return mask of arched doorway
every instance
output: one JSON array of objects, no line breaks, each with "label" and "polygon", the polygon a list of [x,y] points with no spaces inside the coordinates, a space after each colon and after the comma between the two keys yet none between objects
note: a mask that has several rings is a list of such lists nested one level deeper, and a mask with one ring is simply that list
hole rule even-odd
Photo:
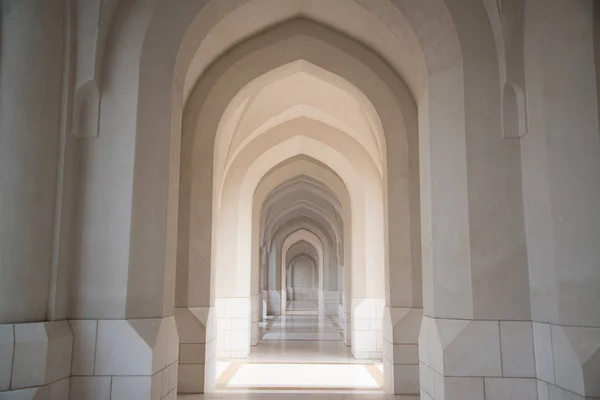
[{"label": "arched doorway", "polygon": [[[511,216],[520,202],[519,167],[504,160],[515,160],[519,149],[502,140],[500,115],[495,104],[481,102],[479,97],[501,98],[497,83],[498,62],[491,30],[486,21],[476,27],[466,20],[466,14],[487,21],[486,9],[430,0],[413,5],[385,1],[377,5],[347,2],[342,14],[311,2],[247,2],[209,3],[206,8],[189,1],[177,8],[136,4],[124,10],[114,34],[132,41],[115,42],[106,86],[118,92],[132,76],[139,77],[135,119],[125,118],[118,123],[134,127],[135,161],[131,176],[134,204],[126,306],[128,317],[167,315],[174,296],[181,347],[204,349],[204,355],[180,363],[180,382],[191,376],[199,390],[212,390],[215,369],[211,364],[218,349],[218,319],[236,320],[235,346],[223,350],[245,355],[252,341],[252,315],[259,315],[259,283],[261,245],[253,245],[254,214],[252,196],[261,179],[293,158],[302,157],[321,163],[338,174],[348,193],[350,223],[344,224],[344,291],[348,295],[341,305],[354,355],[383,352],[385,385],[389,392],[417,393],[419,370],[440,377],[453,376],[440,360],[454,355],[445,351],[441,321],[453,327],[452,332],[470,337],[472,327],[482,346],[495,339],[493,328],[499,319],[524,320],[528,311],[512,307],[527,296],[527,274],[522,245],[522,218],[506,218],[502,229],[493,229],[485,223],[490,206],[497,214]],[[322,80],[359,104],[372,139],[347,129],[362,124],[317,104],[275,104],[269,114],[248,122],[247,131],[235,140],[236,127],[230,126],[264,93],[299,77],[304,81]],[[510,275],[521,283],[514,297],[501,304],[493,300],[510,284],[506,280],[491,286],[477,277],[500,270],[503,263],[487,259],[489,254],[514,254]],[[107,121],[113,121],[123,109],[115,104],[133,99],[125,95],[104,110]],[[119,46],[137,48],[141,63],[130,65]],[[261,17],[232,27],[246,11]],[[499,173],[490,178],[481,167],[488,164]],[[490,147],[500,154],[497,160],[485,158]],[[417,339],[422,318],[421,306],[425,308],[419,348]],[[362,21],[366,24],[344,24],[350,19]],[[381,329],[359,329],[365,323]],[[491,245],[497,238],[507,246]],[[149,286],[156,289],[151,297],[147,292]],[[473,358],[474,371],[481,366]],[[301,74],[294,70],[301,61]]]}]

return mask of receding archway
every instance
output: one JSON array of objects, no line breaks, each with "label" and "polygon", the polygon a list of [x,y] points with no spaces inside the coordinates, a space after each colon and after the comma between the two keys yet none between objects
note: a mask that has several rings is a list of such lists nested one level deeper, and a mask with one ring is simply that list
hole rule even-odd
[{"label": "receding archway", "polygon": [[[380,320],[383,316],[383,310],[377,312],[373,311],[372,315],[367,312],[362,314],[358,313],[359,317],[354,318],[373,318],[377,319],[378,317]],[[374,348],[370,351],[365,349],[361,349],[355,350],[355,354],[364,354],[365,356],[369,356],[377,351],[381,351]],[[359,307],[365,308],[364,300],[359,301],[353,301],[355,302],[348,301],[350,304],[350,308]],[[383,308],[384,302],[382,297],[381,300],[374,303],[373,302],[373,306],[366,306],[367,308],[372,307],[372,309],[375,310],[380,307]],[[380,250],[376,250],[373,254],[374,256],[378,254],[383,256],[383,248]],[[381,205],[383,200],[379,200],[372,203],[374,205],[378,204]],[[348,313],[348,317],[351,321],[351,325],[354,322],[351,317],[351,313]],[[377,217],[368,219],[367,220],[372,222],[377,220]],[[355,255],[352,259],[360,259],[361,256]],[[365,280],[360,278],[356,280],[360,282],[365,282]],[[369,257],[368,260],[374,260],[376,257]],[[373,286],[370,290],[378,291]],[[192,93],[190,99],[194,100],[193,99],[194,93]],[[365,233],[363,232],[356,232],[357,235]],[[400,114],[394,114],[394,117],[398,117]],[[359,218],[353,218],[353,221],[357,221]],[[345,168],[346,170],[350,170],[352,168]],[[369,236],[377,237],[377,235],[371,235]],[[291,153],[288,157],[294,156]],[[357,294],[352,294],[356,298]],[[375,338],[373,336],[373,342],[375,342]],[[372,210],[372,207],[367,208]],[[229,224],[230,226],[235,224]],[[360,296],[360,294],[357,295]],[[294,125],[289,125],[292,126]],[[319,128],[322,129],[324,128]],[[241,224],[244,225],[246,224]],[[370,232],[373,233],[375,232]],[[359,254],[361,253],[356,253]]]},{"label": "receding archway", "polygon": [[[473,120],[464,121],[464,109],[472,107],[477,110],[477,97],[472,93],[483,92],[494,96],[494,79],[485,80],[485,86],[475,79],[485,74],[494,75],[494,61],[485,64],[488,69],[480,70],[473,74],[473,81],[463,80],[463,68],[480,64],[480,59],[493,60],[493,55],[480,52],[479,44],[461,37],[457,33],[472,29],[471,25],[464,20],[465,13],[459,5],[447,5],[433,0],[429,2],[421,2],[417,7],[429,7],[430,12],[445,16],[444,22],[436,26],[428,25],[438,35],[424,35],[421,30],[412,31],[406,21],[416,22],[418,13],[411,12],[410,6],[399,4],[395,7],[392,3],[385,2],[385,8],[391,12],[387,16],[398,22],[394,26],[405,27],[410,34],[406,37],[409,43],[417,45],[411,48],[417,49],[415,61],[412,67],[402,66],[402,61],[397,65],[398,58],[411,53],[405,50],[411,46],[404,47],[397,55],[388,57],[395,69],[388,69],[391,75],[384,71],[383,86],[377,84],[375,79],[372,86],[363,81],[346,78],[351,81],[371,100],[381,119],[386,136],[386,154],[406,154],[401,150],[403,146],[397,148],[391,144],[399,135],[386,135],[396,131],[389,122],[403,114],[389,109],[398,101],[403,104],[402,110],[413,110],[413,117],[417,114],[412,98],[404,86],[403,90],[408,96],[387,97],[387,101],[380,101],[385,98],[386,88],[392,87],[399,88],[393,82],[401,82],[395,73],[401,71],[411,88],[419,104],[420,115],[422,119],[420,140],[422,145],[427,151],[421,153],[421,165],[426,165],[421,170],[421,187],[424,194],[422,201],[424,212],[423,231],[425,254],[423,259],[427,276],[424,287],[426,308],[432,310],[431,315],[444,318],[462,317],[473,318],[474,314],[472,293],[474,284],[471,280],[472,256],[479,260],[477,253],[473,256],[470,246],[470,228],[477,223],[479,227],[484,225],[479,223],[483,218],[481,214],[471,215],[468,211],[471,204],[484,204],[481,200],[476,199],[467,188],[467,181],[471,190],[475,185],[482,185],[481,181],[473,177],[478,177],[477,162],[465,162],[466,154],[465,147],[474,143],[474,132],[479,131],[477,122]],[[392,239],[393,231],[400,228],[409,229],[410,233],[404,235],[404,239],[414,236],[414,229],[407,228],[416,225],[413,218],[407,221],[413,202],[408,200],[400,207],[396,207],[397,202],[392,202],[386,197],[386,208],[388,212],[389,238],[385,239],[400,244],[389,248],[400,253],[412,250],[412,241]],[[418,291],[413,288],[415,280],[421,279],[419,271],[413,264],[387,262],[395,265],[390,270],[390,281],[394,280],[395,274],[409,274],[411,278],[407,290],[398,291],[402,298],[394,298],[396,292],[389,293],[390,307],[413,308]],[[141,151],[136,163],[134,182],[134,197],[142,196],[147,189],[143,184],[145,174],[153,174],[153,166],[145,168],[148,153]],[[185,288],[185,283],[190,274],[188,267],[183,267],[182,279],[176,278],[182,282],[183,292],[177,289],[178,303],[179,307],[189,307],[195,305],[206,307],[211,307],[211,294],[208,290],[207,301],[198,297],[189,303],[189,288]],[[417,182],[415,169],[410,170],[414,172],[398,179],[386,175],[384,181],[394,183],[388,187],[388,196],[393,197],[393,193],[409,186],[407,176],[412,176],[412,182]],[[140,259],[150,258],[149,254],[139,258],[135,239],[132,246],[134,255],[130,267],[131,282],[138,282]],[[143,74],[145,82],[141,84],[144,95],[166,83],[169,89],[172,77],[169,73],[166,80],[157,80],[154,85],[146,85],[146,78],[153,75],[152,71]],[[136,239],[147,240],[138,232],[145,232],[141,228],[144,224],[143,213],[140,208],[131,220]],[[409,155],[415,156],[415,152],[406,149],[416,147],[416,117],[412,119],[405,113],[405,120],[412,128],[407,130],[412,133],[410,146],[403,147]],[[190,42],[186,41],[181,53],[185,55],[167,68],[178,68],[186,64],[183,60],[193,52]],[[144,120],[138,127],[154,132],[159,131],[162,122],[152,127],[152,117],[142,112]],[[209,252],[205,242],[201,245],[196,245],[194,251],[200,250],[201,255],[191,255],[199,259],[200,263],[190,262],[191,266],[207,262],[206,256]],[[152,200],[147,209],[161,208],[161,205],[172,204],[173,194],[169,193],[160,200]],[[180,198],[180,213],[180,221],[185,225],[190,219],[185,207],[190,200]],[[384,55],[390,55],[392,52],[385,51],[385,45],[376,45],[368,40],[364,33],[357,32],[355,36],[372,45]],[[166,13],[152,20],[148,27],[148,32],[155,32],[156,26],[161,26],[160,19],[168,15],[170,11],[160,9]],[[211,220],[211,216],[201,213],[191,218],[191,224],[205,223]],[[371,61],[376,60],[378,55],[361,46],[358,52]],[[188,25],[183,24],[182,28],[162,39],[167,43],[186,31]],[[189,229],[183,228],[183,241],[178,240],[182,245],[183,253],[190,248],[189,241],[185,244],[187,232],[196,230],[193,226]],[[482,146],[486,148],[500,144],[493,139],[494,133],[490,132]],[[202,127],[208,130],[208,146],[201,140],[195,144],[201,147],[212,148],[211,127]],[[207,169],[201,165],[194,165],[194,169],[205,171],[202,180],[210,183],[208,171],[212,170],[209,164]],[[488,126],[497,127],[495,115],[483,113]],[[328,61],[318,62],[315,57],[311,59],[309,50],[300,50],[308,52],[300,58],[319,64],[325,68],[331,70],[322,64]],[[475,296],[486,298],[493,298],[492,291],[479,290]],[[512,179],[514,174],[510,168],[505,168],[503,163],[496,163],[502,171]],[[171,56],[160,55],[167,60],[175,60],[174,47],[165,46]],[[368,76],[374,71],[382,72],[380,68],[370,68],[360,71],[359,75]],[[477,27],[484,33],[478,37],[489,40],[486,23]],[[494,193],[503,187],[502,177],[492,183]],[[495,305],[487,305],[480,310],[479,316],[488,313],[494,314],[492,309]],[[443,288],[445,282],[453,282],[454,286],[451,291],[438,290],[438,286]],[[397,160],[386,157],[388,171],[392,170],[391,166],[396,167]],[[514,149],[500,143],[504,153],[514,155]],[[190,275],[199,276],[206,273],[207,282],[211,282],[210,273],[194,271]],[[157,57],[156,53],[152,54],[148,47],[144,47],[144,57]],[[519,221],[506,227],[508,231],[519,230]],[[338,42],[328,54],[335,53],[336,48],[345,47],[347,43]],[[440,41],[444,43],[446,52],[440,54],[434,49],[439,48]],[[483,8],[478,7],[470,10],[469,15],[484,12]],[[197,15],[192,10],[195,6],[186,3],[188,15]],[[339,75],[352,74],[350,69],[344,71],[343,68],[334,72]],[[143,294],[135,292],[135,287],[132,287],[132,298],[143,298]],[[142,149],[144,141],[157,137],[153,134],[140,139]],[[205,17],[204,22],[210,21],[209,12],[193,22],[195,23]],[[509,206],[499,204],[499,208],[509,214]],[[452,182],[451,188],[438,184],[443,181]],[[170,103],[164,110],[177,110],[178,104],[172,108]],[[186,156],[185,152],[194,146],[184,145],[184,161]],[[465,239],[458,242],[452,240],[452,235]],[[201,233],[195,237],[210,237],[210,233]],[[189,188],[182,187],[181,193],[189,193]],[[178,132],[177,123],[175,119],[173,132]],[[164,185],[161,190],[169,191],[170,185]],[[323,15],[328,15],[327,20],[336,20],[324,11]],[[494,199],[486,199],[486,204],[494,203]],[[154,157],[153,159],[170,160],[166,157]],[[397,318],[386,314],[386,318],[397,320]],[[131,315],[136,312],[132,302]],[[397,213],[393,216],[394,223],[390,223],[392,213]],[[145,46],[153,41],[150,39],[144,42]],[[186,163],[181,171],[185,175]],[[344,63],[347,67],[355,63]],[[476,151],[477,147],[470,147],[469,149]],[[394,327],[397,321],[390,321]],[[193,93],[189,96],[192,101],[194,97]],[[497,305],[497,310],[505,307]],[[447,213],[442,210],[455,210]],[[202,40],[203,35],[199,35],[200,39],[193,40]],[[387,68],[383,62],[383,71]],[[196,200],[192,194],[192,203]],[[397,231],[393,234],[405,234]],[[416,165],[413,157],[412,166]],[[272,61],[278,57],[268,58]],[[396,221],[410,222],[404,224]],[[390,338],[392,344],[396,339]],[[417,22],[412,26],[420,26]],[[174,43],[182,43],[176,39]],[[226,90],[218,92],[226,94]],[[158,165],[166,165],[159,161]],[[284,46],[290,45],[289,40]],[[176,117],[179,111],[174,111]],[[184,263],[191,261],[183,259]],[[192,36],[185,36],[188,40]],[[203,270],[210,271],[210,267]],[[510,204],[515,199],[511,198]],[[156,65],[162,65],[159,61]],[[489,233],[495,237],[495,233]],[[183,258],[189,258],[187,254]],[[152,306],[147,304],[148,309]],[[393,208],[388,206],[394,204]],[[378,29],[383,25],[379,24]],[[215,115],[220,115],[218,111]],[[390,148],[394,149],[391,153]]]},{"label": "receding archway", "polygon": [[318,267],[317,275],[318,277],[318,308],[321,312],[324,310],[323,277],[324,253],[323,244],[313,232],[305,229],[300,229],[286,237],[282,244],[282,258],[281,262],[282,270],[281,274],[282,276],[282,303],[281,307],[282,313],[285,313],[287,309],[287,289],[288,285],[286,269],[289,267],[290,257],[288,253],[293,247],[297,243],[301,241],[310,244],[317,252],[317,259],[315,260]]}]

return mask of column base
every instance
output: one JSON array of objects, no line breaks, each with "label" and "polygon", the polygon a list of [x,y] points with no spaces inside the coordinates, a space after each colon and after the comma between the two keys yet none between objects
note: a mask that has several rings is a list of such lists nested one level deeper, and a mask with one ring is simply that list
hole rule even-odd
[{"label": "column base", "polygon": [[52,399],[68,399],[69,395],[73,341],[73,333],[67,321],[46,322],[13,324],[0,324],[0,398],[31,399],[37,398]]},{"label": "column base", "polygon": [[74,336],[72,366],[70,385],[70,399],[77,400],[90,398],[112,400],[141,399],[176,399],[178,380],[178,370],[179,340],[175,317],[122,320],[69,320]]},{"label": "column base", "polygon": [[384,387],[387,393],[399,395],[416,395],[420,394],[418,340],[422,316],[422,309],[412,308],[385,307],[383,323],[383,341]]},{"label": "column base", "polygon": [[216,381],[216,364],[217,346],[216,313],[214,307],[196,307],[192,308],[176,308],[175,313],[180,343],[179,348],[178,389],[179,393],[205,393],[213,391]]},{"label": "column base", "polygon": [[338,313],[339,323],[343,331],[342,333],[344,342],[347,347],[351,347],[351,312],[349,308],[346,303],[346,300],[344,296],[342,296],[341,302],[338,306]]},{"label": "column base", "polygon": [[282,313],[281,306],[281,292],[278,290],[267,290],[267,315],[279,315]]},{"label": "column base", "polygon": [[421,363],[420,367],[421,381],[422,386],[424,380],[428,382],[429,389],[421,388],[421,400],[503,400],[507,399],[540,400],[547,400],[554,399],[553,397],[549,398],[538,397],[538,392],[535,378],[473,377],[456,377],[442,376],[425,365]]},{"label": "column base", "polygon": [[529,321],[490,321],[442,319],[424,316],[422,321],[419,340],[420,382],[422,398],[427,399],[462,400],[466,399],[483,400],[506,399],[538,399],[535,371],[532,325]]},{"label": "column base", "polygon": [[385,299],[377,298],[352,298],[351,331],[352,338],[351,343],[351,350],[354,357],[360,359],[378,359],[382,357],[383,346],[382,337],[382,330],[383,312],[385,304]]},{"label": "column base", "polygon": [[250,297],[224,298],[215,298],[215,306],[217,321],[217,356],[220,358],[246,358],[250,352],[251,334],[251,322],[252,300]]},{"label": "column base", "polygon": [[552,400],[556,399],[575,400],[598,400],[600,397],[583,396],[550,383],[537,379],[537,391],[539,400]]},{"label": "column base", "polygon": [[538,380],[538,390],[541,399],[565,398],[571,400],[596,399],[600,398],[600,328],[566,326],[544,323],[533,322],[533,336],[536,372],[536,376]]},{"label": "column base", "polygon": [[325,315],[325,298],[324,291],[321,289],[317,289],[316,293],[318,308],[318,314],[322,316]]},{"label": "column base", "polygon": [[338,313],[338,305],[339,293],[336,291],[324,291],[324,315],[334,315]]},{"label": "column base", "polygon": [[260,330],[259,323],[263,314],[261,310],[262,306],[262,294],[253,294],[251,297],[251,334],[250,345],[253,346],[257,345],[259,341]]},{"label": "column base", "polygon": [[579,400],[600,398],[600,328],[563,326],[525,321],[478,321],[423,318],[419,341],[420,377],[422,398],[451,400],[468,398],[489,400],[509,398],[542,400],[559,399]]},{"label": "column base", "polygon": [[0,391],[0,399],[21,400],[36,400],[40,399],[47,400],[58,400],[69,399],[70,382],[70,378],[65,378],[50,384],[31,388],[12,390],[4,391]]}]

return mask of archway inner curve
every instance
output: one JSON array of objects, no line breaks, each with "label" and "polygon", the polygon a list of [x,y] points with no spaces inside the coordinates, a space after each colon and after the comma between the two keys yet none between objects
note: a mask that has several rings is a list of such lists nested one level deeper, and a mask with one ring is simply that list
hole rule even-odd
[{"label": "archway inner curve", "polygon": [[[400,178],[395,187],[406,185],[408,162],[407,127],[403,113],[414,113],[414,104],[406,87],[384,63],[374,69],[385,76],[395,77],[395,86],[363,64],[357,64],[357,54],[344,53],[330,43],[324,32],[303,31],[304,22],[293,21],[292,30],[284,33],[280,41],[268,44],[265,48],[273,57],[268,68],[258,54],[241,52],[238,46],[207,70],[206,83],[202,78],[190,95],[184,116],[184,143],[188,140],[182,163],[190,163],[192,172],[208,162],[206,145],[214,146],[212,163],[213,227],[213,255],[216,307],[226,309],[229,302],[240,304],[250,323],[250,332],[235,333],[240,337],[247,337],[247,346],[239,343],[229,349],[219,346],[221,354],[245,356],[254,340],[253,326],[260,314],[261,295],[253,287],[253,282],[260,281],[260,273],[252,272],[256,253],[263,254],[264,250],[253,249],[254,193],[261,180],[271,171],[294,157],[306,156],[326,165],[340,176],[349,193],[349,207],[334,218],[350,216],[348,223],[350,244],[343,245],[343,278],[337,277],[333,279],[346,295],[341,297],[345,328],[345,339],[351,344],[353,356],[362,358],[381,357],[383,343],[382,332],[385,297],[385,272],[387,263],[385,222],[388,173],[386,166],[391,143],[395,157],[403,161],[396,163],[392,175]],[[359,66],[358,71],[346,70],[339,65],[328,65],[322,51],[336,51],[352,65]],[[351,118],[331,106],[331,101],[321,102],[317,99],[322,91],[331,92],[327,99],[339,100],[359,112]],[[297,63],[317,71],[316,77],[303,71],[281,76],[280,68]],[[295,48],[290,58],[279,51],[278,46]],[[217,135],[208,141],[199,134],[214,129]],[[247,95],[238,95],[256,84],[259,90]],[[192,183],[192,198],[204,194]],[[217,310],[218,318],[230,319]],[[293,93],[286,101],[283,93]],[[221,331],[220,338],[232,334]],[[220,70],[225,72],[221,76],[214,75]]]}]

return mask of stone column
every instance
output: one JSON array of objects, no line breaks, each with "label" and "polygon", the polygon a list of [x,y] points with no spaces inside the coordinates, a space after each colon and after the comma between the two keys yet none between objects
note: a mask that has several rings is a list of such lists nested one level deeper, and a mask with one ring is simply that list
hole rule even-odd
[{"label": "stone column", "polygon": [[[386,287],[386,304],[383,314],[383,341],[384,387],[387,392],[399,395],[416,395],[420,394],[419,383],[419,359],[418,342],[422,316],[421,273],[420,250],[411,257],[402,259],[407,260],[405,266],[399,258],[396,262],[390,262],[390,273],[387,280],[390,286]],[[395,252],[390,248],[390,255]],[[416,245],[420,247],[420,239]]]},{"label": "stone column", "polygon": [[[430,75],[427,93],[419,102],[420,133],[419,138],[421,173],[421,199],[424,315],[419,336],[420,395],[422,400],[458,400],[537,399],[533,353],[528,264],[525,231],[520,143],[518,138],[505,138],[502,129],[502,100],[499,79],[498,58],[493,36],[488,29],[486,12],[481,4],[470,9],[469,20],[457,20],[463,57],[462,62]],[[479,28],[482,35],[471,34]],[[450,8],[460,7],[456,4],[449,4]]]},{"label": "stone column", "polygon": [[253,289],[257,288],[258,278],[257,273],[250,268],[243,268],[236,252],[237,246],[235,241],[225,242],[230,238],[235,237],[238,220],[222,209],[217,222],[217,228],[223,230],[218,237],[227,239],[218,241],[220,246],[225,247],[216,254],[221,254],[222,258],[216,260],[214,268],[215,272],[215,309],[217,321],[217,356],[225,358],[246,358],[250,352],[252,322],[253,300],[258,300],[258,295],[253,296]]},{"label": "stone column", "polygon": [[380,358],[383,350],[382,331],[385,302],[385,251],[384,218],[385,214],[383,208],[384,202],[381,183],[371,182],[364,190],[364,203],[358,206],[364,208],[364,214],[362,209],[352,215],[352,264],[349,268],[351,297],[346,300],[351,302],[351,350],[354,358]]},{"label": "stone column", "polygon": [[355,358],[376,359],[381,357],[383,348],[382,336],[385,301],[384,294],[384,278],[377,278],[379,268],[383,271],[383,266],[372,265],[371,267],[366,268],[365,278],[362,282],[357,278],[355,272],[352,272],[351,293],[351,298],[346,299],[347,302],[351,302],[349,311],[346,316],[346,323],[350,322],[351,334],[350,342],[352,354]]},{"label": "stone column", "polygon": [[2,209],[0,224],[1,230],[2,278],[0,282],[0,322],[35,322],[45,320],[48,314],[48,303],[53,247],[53,221],[56,187],[59,145],[64,43],[64,5],[59,1],[52,4],[39,0],[27,1],[2,1],[2,41],[0,111],[1,146],[0,167],[2,186],[0,201]]},{"label": "stone column", "polygon": [[381,357],[382,353],[382,332],[383,314],[385,303],[384,298],[378,298],[374,297],[352,297],[351,312],[351,325],[352,329],[351,338],[351,350],[354,357],[358,359],[376,359]]},{"label": "stone column", "polygon": [[531,299],[536,378],[539,399],[600,399],[600,152],[598,82],[598,56],[600,52],[600,12],[598,2],[581,2],[532,0],[526,3],[527,22],[525,49],[528,103],[528,133],[521,140],[526,227],[531,283]]},{"label": "stone column", "polygon": [[[421,238],[419,156],[418,151],[408,151],[408,157],[391,157],[388,161],[388,169],[397,173],[388,177],[387,191],[388,203],[395,205],[388,208],[387,218],[388,235],[387,264],[385,294],[385,306],[383,318],[383,343],[384,385],[386,392],[406,396],[418,396],[420,392],[419,374],[418,338],[423,312]],[[418,133],[415,126],[408,130],[407,135],[408,149],[418,149]],[[389,145],[401,145],[394,142],[395,138],[390,138]]]},{"label": "stone column", "polygon": [[65,30],[65,2],[36,0],[29,1],[7,0],[0,3],[0,160],[0,397],[20,398],[52,395],[56,398],[68,398],[73,337],[67,321],[47,321],[52,314],[50,298],[55,294],[50,290],[53,271],[55,225],[54,220],[56,199],[61,127]]},{"label": "stone column", "polygon": [[250,342],[251,346],[257,345],[259,341],[260,332],[259,323],[262,318],[262,314],[261,310],[262,306],[262,292],[260,291],[257,293],[252,293],[251,298],[251,323]]},{"label": "stone column", "polygon": [[338,307],[340,291],[338,284],[338,271],[337,246],[329,250],[330,256],[327,262],[327,267],[325,275],[329,279],[325,286],[324,293],[324,311],[326,315],[336,316],[338,313]]},{"label": "stone column", "polygon": [[[150,147],[136,146],[139,131],[145,135],[149,130],[139,126],[148,114],[134,112],[147,97],[137,83],[142,35],[136,35],[129,18],[133,13],[144,19],[135,6],[124,9],[114,21],[107,21],[113,2],[103,2],[100,10],[98,2],[70,1],[65,3],[73,5],[70,16],[79,49],[74,67],[78,77],[102,78],[101,82],[88,82],[101,90],[88,99],[80,98],[83,113],[77,116],[74,131],[78,136],[73,223],[73,244],[71,254],[71,297],[69,321],[74,336],[70,396],[72,400],[94,398],[115,400],[136,399],[175,399],[177,393],[179,346],[178,332],[174,312],[175,268],[176,202],[170,201],[177,190],[169,190],[169,182],[150,171],[151,181],[142,175],[150,169],[143,161],[152,158],[152,165],[165,165],[155,157],[147,157],[147,150],[169,147],[168,136],[163,134]],[[81,131],[94,117],[96,95],[100,98],[99,130]],[[86,71],[96,64],[102,65],[102,73]],[[58,1],[39,1],[45,4],[54,4]],[[102,37],[109,37],[106,43],[101,43]],[[29,30],[35,31],[35,25],[28,25]],[[198,355],[184,352],[187,357]]]},{"label": "stone column", "polygon": [[346,265],[342,267],[342,280],[343,292],[341,302],[341,321],[339,321],[343,324],[344,332],[344,342],[346,346],[350,347],[352,343],[352,323],[351,292],[351,279],[350,275],[351,271],[349,266]]},{"label": "stone column", "polygon": [[[351,333],[351,352],[355,358],[374,359],[381,358],[383,349],[383,322],[385,303],[385,273],[383,257],[379,260],[373,260],[366,255],[363,261],[356,262],[352,260],[353,265],[349,268],[351,277],[350,288],[351,297],[346,299],[350,304],[350,313],[346,317],[346,322],[350,321]],[[369,232],[367,226],[365,236],[375,243],[382,256],[384,252],[383,240],[377,242],[375,234]],[[364,262],[367,266],[361,266],[359,262]],[[366,252],[372,255],[376,251]]]},{"label": "stone column", "polygon": [[263,289],[265,286],[266,277],[265,273],[266,253],[266,245],[260,246],[258,265],[252,265],[251,288],[251,345],[257,345],[260,338],[260,330],[259,323],[263,318]]},{"label": "stone column", "polygon": [[[211,193],[212,180],[205,177],[201,186],[195,192],[193,181],[194,177],[193,156],[186,146],[182,146],[182,161],[177,243],[178,251],[176,270],[175,303],[175,315],[179,337],[178,392],[187,394],[212,392],[216,383],[216,367],[218,342],[217,335],[218,322],[214,298],[216,277],[212,270],[212,245],[211,240],[213,215],[211,195],[206,197],[205,193]],[[211,169],[206,165],[202,165],[198,170]],[[203,162],[209,157],[201,157]],[[212,170],[208,173],[212,176]]]},{"label": "stone column", "polygon": [[268,309],[267,313],[271,315],[279,315],[285,312],[281,308],[282,299],[281,298],[282,294],[281,290],[280,273],[278,266],[279,255],[277,250],[273,245],[268,252],[267,271],[267,282],[268,302],[267,300]]}]

